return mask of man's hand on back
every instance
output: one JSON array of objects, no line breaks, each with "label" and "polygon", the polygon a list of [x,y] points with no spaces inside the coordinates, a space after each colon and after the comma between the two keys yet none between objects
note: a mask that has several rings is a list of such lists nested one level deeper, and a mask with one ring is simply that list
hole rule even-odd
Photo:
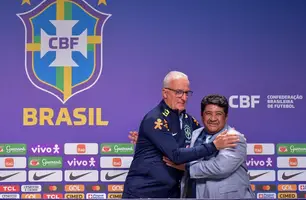
[{"label": "man's hand on back", "polygon": [[225,130],[225,131],[218,135],[214,141],[213,142],[217,149],[219,150],[225,148],[234,147],[238,144],[236,144],[239,140],[239,136],[236,134],[227,134],[227,130]]}]

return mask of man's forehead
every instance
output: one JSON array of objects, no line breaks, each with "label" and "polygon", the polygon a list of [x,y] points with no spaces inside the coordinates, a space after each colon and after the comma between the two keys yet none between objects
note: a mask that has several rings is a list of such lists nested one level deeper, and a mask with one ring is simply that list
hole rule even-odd
[{"label": "man's forehead", "polygon": [[217,105],[213,104],[210,104],[206,105],[206,106],[204,111],[207,112],[207,111],[214,112],[224,112],[224,109],[221,107]]}]

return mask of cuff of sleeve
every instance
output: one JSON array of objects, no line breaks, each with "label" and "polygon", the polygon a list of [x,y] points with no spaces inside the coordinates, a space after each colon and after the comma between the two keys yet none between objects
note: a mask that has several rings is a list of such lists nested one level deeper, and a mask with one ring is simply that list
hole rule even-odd
[{"label": "cuff of sleeve", "polygon": [[185,170],[189,175],[190,163],[186,163],[185,166]]},{"label": "cuff of sleeve", "polygon": [[213,142],[209,143],[211,144],[211,148],[212,152],[214,152],[218,151],[214,143]]}]

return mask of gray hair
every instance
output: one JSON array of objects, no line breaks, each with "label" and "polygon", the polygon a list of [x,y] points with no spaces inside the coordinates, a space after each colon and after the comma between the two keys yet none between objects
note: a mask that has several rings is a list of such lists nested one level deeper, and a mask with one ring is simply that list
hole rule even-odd
[{"label": "gray hair", "polygon": [[173,80],[182,78],[186,78],[188,81],[188,76],[185,74],[181,72],[177,71],[172,71],[168,73],[165,77],[163,81],[163,86],[164,88],[169,87],[170,82]]}]

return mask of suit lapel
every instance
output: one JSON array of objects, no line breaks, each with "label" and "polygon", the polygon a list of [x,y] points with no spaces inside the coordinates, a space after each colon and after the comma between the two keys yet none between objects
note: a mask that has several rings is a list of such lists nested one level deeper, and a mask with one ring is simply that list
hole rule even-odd
[{"label": "suit lapel", "polygon": [[192,137],[190,147],[193,147],[195,142],[204,128],[202,127],[198,129],[197,129],[192,133]]}]

